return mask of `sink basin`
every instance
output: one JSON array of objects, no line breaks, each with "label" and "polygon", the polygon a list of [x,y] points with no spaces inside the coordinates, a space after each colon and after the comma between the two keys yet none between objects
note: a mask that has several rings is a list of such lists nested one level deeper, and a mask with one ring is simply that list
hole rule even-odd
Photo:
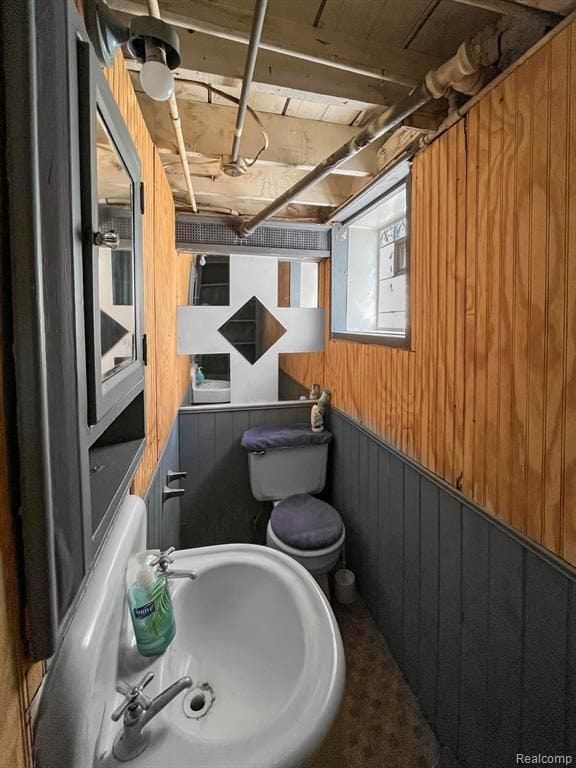
[{"label": "sink basin", "polygon": [[230,386],[230,382],[225,380],[218,380],[206,379],[203,383],[193,386],[191,399],[193,403],[218,403],[229,402],[231,393]]},{"label": "sink basin", "polygon": [[[340,705],[344,681],[344,662],[340,635],[331,610],[315,581],[297,563],[267,548],[248,545],[229,545],[176,552],[173,568],[197,570],[198,579],[174,581],[173,600],[177,626],[176,638],[165,655],[148,665],[138,664],[134,674],[122,676],[130,682],[137,683],[145,669],[157,675],[148,690],[152,696],[186,674],[193,679],[193,690],[180,695],[148,725],[152,739],[147,751],[131,762],[136,766],[179,765],[194,768],[282,767],[299,766],[323,741]],[[110,765],[110,749],[119,726],[111,723],[102,737],[99,765]],[[197,720],[190,703],[199,695],[215,701],[205,714]],[[109,702],[111,709],[121,701],[121,695]],[[134,648],[126,664],[138,658]]]},{"label": "sink basin", "polygon": [[[126,764],[139,768],[174,766],[181,768],[296,768],[302,765],[326,737],[340,706],[345,681],[345,664],[340,634],[332,610],[316,582],[303,567],[279,551],[254,545],[234,544],[177,551],[172,569],[197,571],[197,579],[171,582],[177,629],[175,639],[163,656],[150,660],[137,654],[123,593],[108,624],[101,622],[105,636],[98,639],[97,619],[76,638],[72,627],[51,669],[41,701],[35,751],[40,768],[83,765],[102,768]],[[182,676],[192,677],[193,687],[178,696],[147,725],[151,739],[147,749],[128,763],[118,763],[112,752],[114,738],[123,726],[109,717],[123,698],[114,690],[121,681],[135,684],[150,670],[155,676],[145,692],[151,698]],[[62,753],[62,741],[55,741],[55,734],[69,733],[68,753]],[[95,600],[92,615],[103,608],[104,602]],[[90,600],[90,582],[85,600]]]}]

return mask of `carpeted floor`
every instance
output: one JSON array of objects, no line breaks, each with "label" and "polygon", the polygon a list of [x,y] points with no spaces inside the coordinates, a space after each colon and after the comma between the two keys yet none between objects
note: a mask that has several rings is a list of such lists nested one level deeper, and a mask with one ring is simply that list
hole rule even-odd
[{"label": "carpeted floor", "polygon": [[325,744],[308,764],[306,768],[434,768],[437,759],[438,747],[434,734],[425,721],[415,698],[404,680],[367,608],[359,600],[350,606],[334,606],[344,643],[347,668],[347,684],[341,711]]}]

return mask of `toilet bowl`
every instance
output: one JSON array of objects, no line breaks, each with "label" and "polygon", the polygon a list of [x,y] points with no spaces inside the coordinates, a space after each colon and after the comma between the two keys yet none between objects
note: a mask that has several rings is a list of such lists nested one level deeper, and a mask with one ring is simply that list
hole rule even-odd
[{"label": "toilet bowl", "polygon": [[333,544],[324,548],[311,550],[298,549],[290,546],[281,540],[276,534],[275,534],[270,521],[267,526],[266,537],[266,542],[269,547],[274,548],[285,553],[293,558],[309,571],[313,576],[320,576],[333,570],[336,566],[339,560],[345,541],[345,531],[344,527],[338,540]]},{"label": "toilet bowl", "polygon": [[332,436],[327,430],[319,433],[313,432],[309,424],[298,424],[287,427],[261,426],[245,431],[241,442],[248,454],[250,482],[253,495],[257,500],[274,502],[274,508],[267,527],[266,544],[292,557],[317,578],[323,577],[337,565],[345,543],[345,529],[339,513],[331,506],[312,495],[321,492],[325,485],[328,449]]}]

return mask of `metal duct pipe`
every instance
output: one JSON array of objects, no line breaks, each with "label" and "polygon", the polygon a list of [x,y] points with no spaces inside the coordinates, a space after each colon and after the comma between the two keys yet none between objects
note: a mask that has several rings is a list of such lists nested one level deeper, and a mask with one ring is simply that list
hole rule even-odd
[{"label": "metal duct pipe", "polygon": [[[185,182],[187,188],[190,205],[194,213],[198,212],[197,204],[193,187],[188,159],[176,97],[173,93],[169,99],[169,107],[174,133],[177,141],[178,151],[182,165]],[[158,0],[147,0],[147,4],[150,16],[161,19],[161,17]]]},{"label": "metal duct pipe", "polygon": [[244,238],[250,235],[258,226],[278,212],[298,195],[324,178],[367,146],[397,126],[410,115],[433,99],[442,98],[451,88],[468,94],[477,92],[482,86],[482,68],[498,61],[500,55],[498,41],[500,33],[496,28],[490,27],[478,34],[472,41],[463,43],[453,57],[436,69],[427,74],[424,82],[385,112],[367,123],[362,130],[315,167],[300,180],[257,214],[240,225],[239,236]]},{"label": "metal duct pipe", "polygon": [[249,45],[247,53],[245,69],[237,115],[230,161],[233,165],[238,162],[239,156],[240,145],[244,127],[246,112],[252,84],[258,52],[261,37],[267,8],[268,0],[257,0],[254,12]]}]

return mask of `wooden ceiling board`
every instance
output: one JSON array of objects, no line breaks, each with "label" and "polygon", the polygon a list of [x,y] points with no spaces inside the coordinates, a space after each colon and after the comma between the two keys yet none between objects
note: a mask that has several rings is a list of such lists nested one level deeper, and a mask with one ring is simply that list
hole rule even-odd
[{"label": "wooden ceiling board", "polygon": [[471,38],[482,29],[498,20],[501,16],[482,9],[451,2],[451,0],[442,0],[434,10],[426,22],[410,43],[409,48],[424,53],[431,53],[444,59],[450,58],[462,42]]},{"label": "wooden ceiling board", "polygon": [[[259,164],[296,167],[309,170],[331,153],[354,136],[357,130],[349,126],[265,113],[258,113],[270,139],[270,144],[259,160]],[[184,141],[190,157],[218,158],[221,154],[230,152],[236,116],[235,108],[181,101],[180,112]],[[143,96],[139,96],[139,102],[151,136],[160,153],[176,154],[177,148],[171,119],[165,105],[152,102]],[[341,175],[370,176],[377,172],[376,142],[353,157],[336,172]],[[262,145],[262,135],[254,120],[247,118],[241,145],[242,157],[253,158]]]},{"label": "wooden ceiling board", "polygon": [[319,26],[336,30],[352,28],[358,36],[364,35],[367,39],[397,48],[404,48],[421,26],[425,24],[428,16],[441,0],[379,0],[362,0],[359,7],[357,0],[327,0]]},{"label": "wooden ceiling board", "polygon": [[325,109],[321,119],[324,122],[328,122],[337,123],[345,125],[351,125],[359,113],[359,111],[352,108],[335,105],[328,105]]},{"label": "wooden ceiling board", "polygon": [[[210,103],[221,106],[234,106],[233,102],[212,91],[210,94]],[[222,85],[217,87],[222,91],[237,99],[240,99],[241,85],[230,86]]]},{"label": "wooden ceiling board", "polygon": [[256,111],[274,114],[282,114],[287,100],[285,96],[264,93],[256,91],[252,91],[249,101],[249,105]]},{"label": "wooden ceiling board", "polygon": [[[244,200],[258,202],[262,205],[268,204],[304,177],[306,171],[284,167],[263,167],[257,164],[244,177],[232,178],[222,173],[216,178],[202,174],[194,176],[192,180],[196,197],[212,198],[215,205],[222,196],[235,199],[238,205]],[[301,192],[294,201],[299,204],[333,208],[338,206],[362,188],[367,181],[362,178],[331,174],[312,187]],[[174,195],[183,198],[186,192],[186,187],[181,166],[176,157],[164,156],[163,160],[165,172]]]},{"label": "wooden ceiling board", "polygon": [[[296,22],[312,25],[315,19],[318,9],[321,4],[321,0],[269,0],[267,11],[267,15],[273,16]],[[254,9],[255,5],[255,0],[234,0],[234,6],[239,10],[247,11],[251,13]],[[164,0],[160,0],[161,10]]]},{"label": "wooden ceiling board", "polygon": [[[260,44],[260,53],[273,52],[323,65],[331,69],[341,69],[384,81],[398,83],[411,87],[418,83],[429,69],[442,63],[435,57],[388,46],[367,39],[354,33],[358,20],[345,31],[318,29],[308,24],[286,20],[267,14]],[[223,0],[211,2],[205,0],[164,0],[163,13],[166,21],[183,29],[193,30],[221,39],[234,40],[247,46],[250,37],[252,22],[251,14]],[[143,7],[135,0],[110,0],[113,8],[131,13],[141,13]]]},{"label": "wooden ceiling board", "polygon": [[383,9],[395,0],[327,0],[319,24],[317,28],[352,34],[356,37],[368,39],[371,31]]},{"label": "wooden ceiling board", "polygon": [[293,117],[300,117],[313,120],[321,120],[323,115],[326,110],[326,105],[318,102],[313,102],[296,99],[291,99],[285,111],[285,115]]},{"label": "wooden ceiling board", "polygon": [[[406,94],[407,89],[392,83],[268,51],[261,50],[257,59],[254,81],[256,90],[292,97],[328,102],[332,99],[342,102],[348,101],[384,105],[393,103]],[[180,30],[182,65],[174,74],[185,79],[198,79],[199,73],[207,74],[209,80],[214,76],[226,79],[231,84],[241,84],[245,66],[246,46],[199,33]],[[138,63],[128,60],[127,64],[132,70],[138,67]]]}]

